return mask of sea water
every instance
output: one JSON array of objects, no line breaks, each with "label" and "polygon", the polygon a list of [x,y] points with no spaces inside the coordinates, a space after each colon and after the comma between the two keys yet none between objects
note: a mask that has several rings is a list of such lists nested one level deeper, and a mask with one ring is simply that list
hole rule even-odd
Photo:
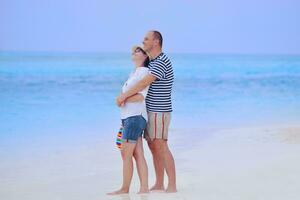
[{"label": "sea water", "polygon": [[[130,54],[124,53],[21,53],[1,52],[0,57],[0,144],[13,138],[29,138],[34,136],[49,135],[55,137],[63,134],[81,137],[88,133],[97,134],[100,138],[114,130],[118,130],[120,122],[119,110],[115,103],[116,96],[120,93],[121,87],[133,68]],[[204,128],[246,126],[280,123],[299,122],[300,116],[300,56],[290,55],[214,55],[192,54],[168,54],[173,64],[175,78],[172,96],[173,105],[172,128]]]}]

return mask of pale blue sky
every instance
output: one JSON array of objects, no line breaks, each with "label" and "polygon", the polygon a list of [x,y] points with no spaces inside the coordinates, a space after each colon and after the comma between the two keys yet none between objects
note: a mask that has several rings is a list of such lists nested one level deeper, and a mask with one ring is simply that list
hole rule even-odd
[{"label": "pale blue sky", "polygon": [[165,39],[164,51],[171,52],[223,53],[264,54],[300,54],[300,0],[208,0],[204,1],[182,0],[169,1],[159,0],[146,1],[128,0],[112,0],[108,1],[84,0],[0,0],[0,50],[11,51],[52,51],[93,52],[128,52],[132,44],[141,43],[147,30],[156,29],[161,31]]}]

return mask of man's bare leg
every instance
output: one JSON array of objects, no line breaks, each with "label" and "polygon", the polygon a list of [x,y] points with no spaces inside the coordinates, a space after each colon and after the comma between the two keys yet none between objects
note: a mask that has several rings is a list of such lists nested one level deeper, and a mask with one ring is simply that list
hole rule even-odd
[{"label": "man's bare leg", "polygon": [[156,139],[152,141],[148,141],[148,145],[151,151],[153,158],[153,162],[155,170],[156,178],[156,179],[154,186],[149,190],[164,190],[164,160],[163,155],[164,157],[162,145],[161,144],[163,140]]},{"label": "man's bare leg", "polygon": [[165,160],[165,164],[166,172],[168,176],[168,185],[166,191],[166,192],[171,193],[177,192],[176,185],[176,177],[175,162],[171,152],[168,147],[167,141],[165,141],[164,146],[165,152],[164,150],[165,157],[164,155]]}]

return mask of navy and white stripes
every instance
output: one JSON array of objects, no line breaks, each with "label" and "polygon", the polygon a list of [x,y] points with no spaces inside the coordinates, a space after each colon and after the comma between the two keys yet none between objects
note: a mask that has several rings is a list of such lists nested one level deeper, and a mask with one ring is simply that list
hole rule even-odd
[{"label": "navy and white stripes", "polygon": [[146,99],[146,103],[147,111],[150,112],[172,112],[172,107],[171,96],[172,88],[174,77],[173,72],[172,65],[168,57],[163,53],[162,52],[159,56],[152,60],[149,64],[149,72],[157,78],[150,86]]}]

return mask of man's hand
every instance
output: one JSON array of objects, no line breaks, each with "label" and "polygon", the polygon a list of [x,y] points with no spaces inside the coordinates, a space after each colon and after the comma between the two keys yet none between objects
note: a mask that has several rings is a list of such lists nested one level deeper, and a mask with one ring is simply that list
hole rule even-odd
[{"label": "man's hand", "polygon": [[154,75],[150,74],[148,74],[134,86],[129,89],[126,93],[127,96],[124,95],[124,93],[120,94],[117,98],[116,101],[116,105],[119,107],[123,106],[128,97],[130,97],[136,94],[140,91],[141,91],[148,86],[157,79],[156,78]]},{"label": "man's hand", "polygon": [[116,99],[116,105],[119,107],[124,106],[126,99],[125,95],[124,94],[120,94]]}]

